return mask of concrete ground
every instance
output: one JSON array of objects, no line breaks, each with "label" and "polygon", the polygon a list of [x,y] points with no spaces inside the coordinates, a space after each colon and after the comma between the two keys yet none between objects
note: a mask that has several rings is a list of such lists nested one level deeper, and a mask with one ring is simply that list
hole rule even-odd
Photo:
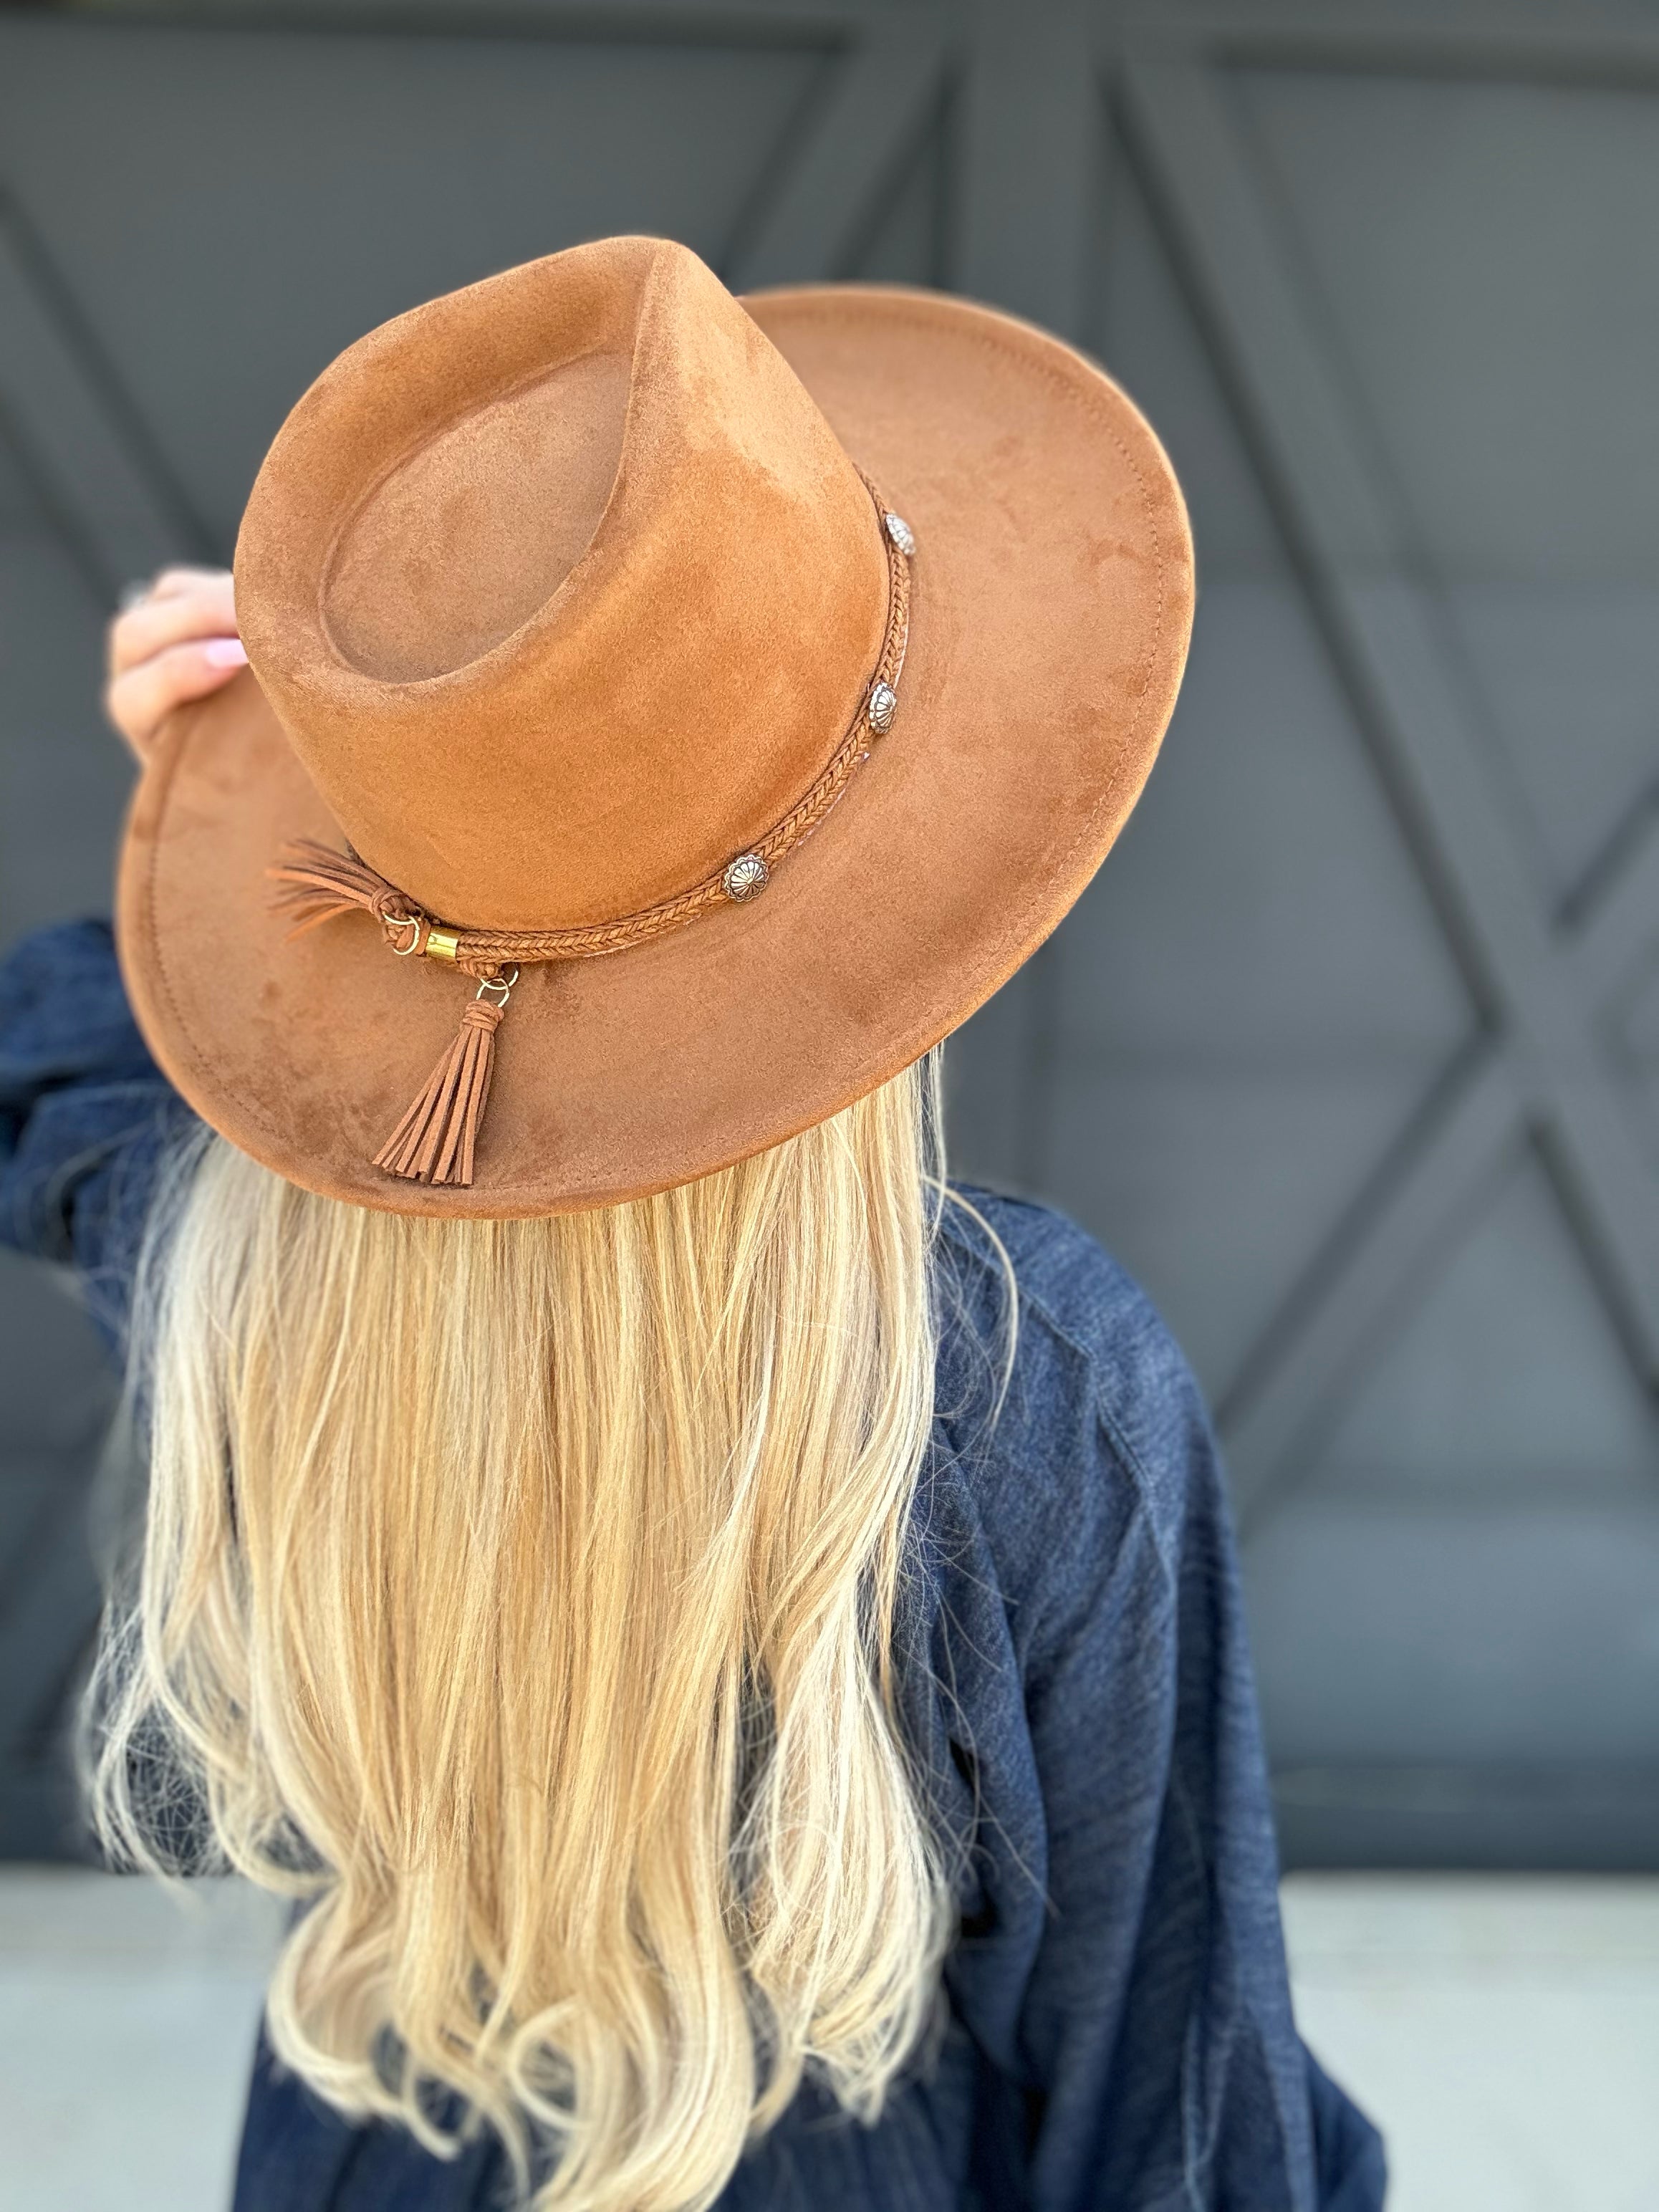
[{"label": "concrete ground", "polygon": [[[1386,2130],[1395,2177],[1391,2212],[1659,2212],[1659,1881],[1302,1875],[1285,1884],[1285,1914],[1300,2016],[1307,2039]],[[181,1904],[148,1884],[59,1869],[0,1869],[0,2209],[21,2212],[223,2212],[244,2080],[277,1917],[269,1902],[231,1885],[198,1886]]]},{"label": "concrete ground", "polygon": [[1382,2128],[1389,2145],[1392,2212],[1659,2212],[1659,1879],[1302,1875],[1285,1884],[1284,1904],[1299,2021],[1306,2039]]},{"label": "concrete ground", "polygon": [[266,1972],[281,1917],[270,1899],[236,1883],[196,1883],[180,1895],[147,1881],[67,1869],[3,1867],[0,1877],[0,2212],[221,2212],[228,2203],[234,2142]]}]

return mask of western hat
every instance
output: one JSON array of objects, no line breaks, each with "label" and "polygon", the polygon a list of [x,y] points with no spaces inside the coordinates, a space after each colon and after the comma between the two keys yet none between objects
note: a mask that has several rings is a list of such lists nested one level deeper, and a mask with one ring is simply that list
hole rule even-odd
[{"label": "western hat", "polygon": [[1153,432],[1101,368],[1053,337],[989,308],[915,289],[823,284],[734,299],[689,249],[665,240],[621,237],[561,252],[429,302],[373,331],[325,369],[281,428],[250,495],[235,552],[236,609],[251,667],[168,720],[135,793],[119,868],[118,939],[136,1015],[162,1067],[210,1125],[291,1181],[339,1199],[405,1212],[514,1217],[611,1204],[706,1175],[827,1117],[905,1067],[986,1000],[1054,928],[1099,866],[1140,791],[1172,708],[1189,641],[1194,564],[1182,495]]}]

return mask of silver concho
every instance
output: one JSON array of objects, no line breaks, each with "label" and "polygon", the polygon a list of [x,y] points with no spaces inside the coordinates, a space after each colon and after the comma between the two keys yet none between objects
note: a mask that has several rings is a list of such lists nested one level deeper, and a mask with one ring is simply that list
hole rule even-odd
[{"label": "silver concho", "polygon": [[893,512],[884,512],[883,520],[887,533],[894,544],[907,557],[913,556],[916,550],[916,540],[909,526],[902,517]]},{"label": "silver concho", "polygon": [[877,734],[885,734],[891,726],[897,703],[897,696],[893,687],[884,682],[877,682],[871,693],[867,710],[868,725]]},{"label": "silver concho", "polygon": [[749,852],[737,857],[727,866],[721,880],[726,895],[733,902],[743,902],[757,896],[766,887],[769,880],[769,871],[766,862],[757,853]]}]

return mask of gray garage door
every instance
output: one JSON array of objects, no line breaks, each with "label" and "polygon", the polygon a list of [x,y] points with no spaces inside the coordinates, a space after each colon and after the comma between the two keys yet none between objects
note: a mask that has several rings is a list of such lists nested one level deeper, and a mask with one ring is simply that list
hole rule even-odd
[{"label": "gray garage door", "polygon": [[[671,232],[738,283],[850,274],[951,285],[1028,312],[1090,345],[1143,401],[1169,442],[1193,501],[1202,590],[1193,670],[1164,760],[1117,856],[1056,939],[956,1048],[958,1164],[1059,1200],[1116,1249],[1164,1305],[1216,1404],[1234,1474],[1285,1846],[1293,1860],[1638,1864],[1659,1860],[1659,36],[1583,7],[1406,10],[1226,9],[1219,28],[1168,5],[1149,20],[1066,4],[488,7],[356,9],[345,28],[272,5],[7,15],[0,33],[0,935],[103,903],[125,775],[94,708],[98,629],[118,583],[173,555],[222,556],[265,441],[312,374],[371,321],[489,270],[605,230]],[[84,1524],[110,1395],[75,1308],[17,1266],[0,1273],[0,1850],[62,1848],[67,1804],[54,1746],[95,1607]]]}]

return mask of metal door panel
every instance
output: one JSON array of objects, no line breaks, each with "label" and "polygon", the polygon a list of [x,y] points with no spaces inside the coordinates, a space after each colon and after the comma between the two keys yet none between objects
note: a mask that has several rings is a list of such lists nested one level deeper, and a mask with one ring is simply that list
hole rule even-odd
[{"label": "metal door panel", "polygon": [[[1652,453],[1653,399],[1632,367],[1650,332],[1652,267],[1619,300],[1600,244],[1560,266],[1602,217],[1632,252],[1630,201],[1655,160],[1626,96],[1491,84],[1327,67],[1246,70],[1158,61],[1131,69],[1131,131],[1247,453],[1283,529],[1300,588],[1369,755],[1373,806],[1394,822],[1427,917],[1463,982],[1467,1022],[1395,1143],[1328,1221],[1317,1256],[1266,1326],[1221,1411],[1247,1522],[1246,1570],[1285,1841],[1291,1857],[1650,1860],[1659,1847],[1659,1432],[1654,1418],[1659,1183],[1620,1024],[1619,983],[1650,972],[1659,925],[1650,801],[1656,775],[1652,591],[1659,514],[1647,457],[1611,495],[1605,420],[1576,471],[1561,399],[1577,387]],[[1338,812],[1316,809],[1342,847],[1352,834]],[[1385,974],[1382,990],[1397,1016],[1411,1004]],[[1367,1018],[1389,1024],[1352,967]],[[1322,1042],[1343,1024],[1310,1006]]]},{"label": "metal door panel", "polygon": [[[340,27],[205,0],[191,23],[38,15],[0,24],[0,931],[100,902],[125,772],[95,714],[95,635],[113,587],[168,552],[222,550],[270,431],[315,368],[376,315],[575,236],[641,225],[685,237],[738,283],[854,275],[954,284],[1089,343],[1149,408],[1188,488],[1201,594],[1192,672],[1162,764],[1111,865],[1053,942],[953,1048],[957,1160],[1067,1205],[1150,1284],[1212,1391],[1233,1473],[1284,1838],[1291,1859],[1650,1864],[1659,1853],[1659,667],[1654,108],[1659,40],[1505,0],[1452,0],[1420,20],[1360,6],[1290,20],[1243,0],[1212,20],[1191,7],[843,4],[757,10],[535,3]],[[92,1613],[85,1546],[74,1534],[109,1390],[79,1314],[21,1267],[0,1268],[0,1849],[47,1849],[51,1729]]]},{"label": "metal door panel", "polygon": [[1659,775],[1659,627],[1655,602],[1656,543],[1659,543],[1659,441],[1654,440],[1654,365],[1659,359],[1659,266],[1652,252],[1652,210],[1659,203],[1659,96],[1609,87],[1435,81],[1418,76],[1244,70],[1236,82],[1253,149],[1296,246],[1355,397],[1355,415],[1426,563],[1452,605],[1497,742],[1530,806],[1530,829],[1554,895],[1569,896]]}]

